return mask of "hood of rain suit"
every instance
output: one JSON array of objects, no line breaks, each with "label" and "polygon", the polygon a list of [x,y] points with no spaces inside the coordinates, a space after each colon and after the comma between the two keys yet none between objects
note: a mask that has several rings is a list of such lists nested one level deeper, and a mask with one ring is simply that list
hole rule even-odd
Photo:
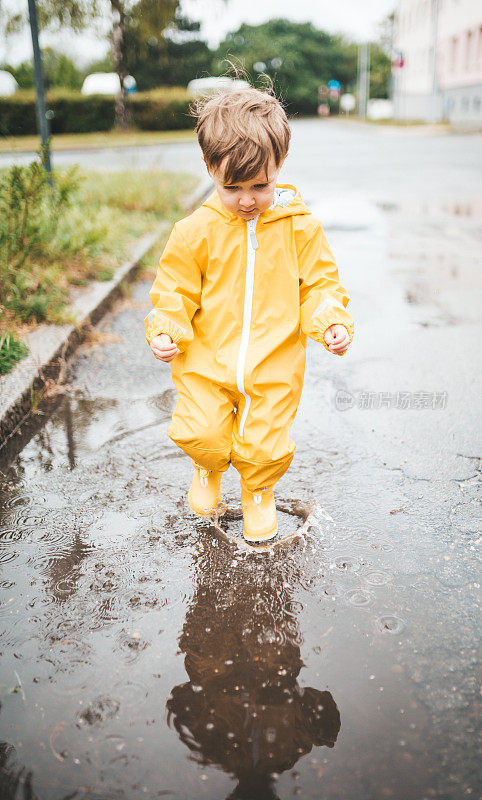
[{"label": "hood of rain suit", "polygon": [[[310,214],[310,211],[303,201],[299,192],[294,186],[288,185],[280,185],[276,187],[275,191],[273,204],[259,216],[259,220],[264,224],[286,217],[302,214]],[[227,210],[223,205],[216,190],[203,203],[202,207],[210,208],[217,212],[227,224],[238,226],[242,225],[246,226],[246,221],[238,215]]]}]

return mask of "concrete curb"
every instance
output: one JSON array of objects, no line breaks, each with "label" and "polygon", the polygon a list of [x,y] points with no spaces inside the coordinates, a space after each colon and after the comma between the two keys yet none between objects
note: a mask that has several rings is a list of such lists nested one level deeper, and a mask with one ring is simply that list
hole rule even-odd
[{"label": "concrete curb", "polygon": [[[66,359],[84,339],[89,326],[97,323],[120,294],[122,281],[131,281],[135,276],[141,259],[155,243],[166,229],[166,223],[162,223],[155,231],[142,237],[131,253],[130,258],[117,269],[111,281],[105,282],[94,282],[86,288],[75,293],[71,307],[77,319],[76,325],[68,324],[60,326],[41,325],[25,338],[29,349],[29,355],[15,366],[11,373],[0,377],[0,451],[30,414],[34,395],[45,383],[48,378],[57,378]],[[186,199],[185,208],[188,214],[198,206],[213,189],[212,181],[208,178]]]}]

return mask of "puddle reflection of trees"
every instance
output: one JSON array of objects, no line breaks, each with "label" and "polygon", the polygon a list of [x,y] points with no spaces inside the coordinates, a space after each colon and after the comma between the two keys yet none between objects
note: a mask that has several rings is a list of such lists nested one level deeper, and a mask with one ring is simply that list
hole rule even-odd
[{"label": "puddle reflection of trees", "polygon": [[302,666],[296,602],[292,598],[292,587],[284,564],[265,560],[242,560],[230,567],[231,559],[222,548],[210,548],[210,552],[200,556],[197,565],[197,585],[180,639],[180,648],[185,654],[185,666],[190,681],[173,688],[167,703],[169,725],[173,725],[182,741],[200,764],[218,766],[239,781],[229,797],[262,800],[276,799],[275,775],[292,768],[300,758],[311,751],[313,745],[334,747],[340,728],[340,714],[331,693],[314,688],[300,686],[297,680]]}]

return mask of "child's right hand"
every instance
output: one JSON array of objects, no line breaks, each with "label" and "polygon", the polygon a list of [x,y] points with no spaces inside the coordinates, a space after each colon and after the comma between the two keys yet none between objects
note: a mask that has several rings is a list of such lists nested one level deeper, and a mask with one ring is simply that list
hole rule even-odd
[{"label": "child's right hand", "polygon": [[169,335],[165,334],[160,334],[152,339],[150,345],[151,350],[156,359],[168,363],[174,359],[180,352],[177,346],[172,341]]}]

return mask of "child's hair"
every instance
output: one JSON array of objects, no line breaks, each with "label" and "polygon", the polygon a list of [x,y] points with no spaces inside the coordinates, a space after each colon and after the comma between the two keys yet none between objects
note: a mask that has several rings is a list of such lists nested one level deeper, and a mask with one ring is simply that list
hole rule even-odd
[{"label": "child's hair", "polygon": [[215,173],[226,158],[222,179],[230,185],[253,178],[263,169],[267,170],[270,155],[273,155],[277,169],[288,152],[291,134],[286,114],[279,100],[272,94],[267,91],[262,91],[250,86],[201,98],[191,103],[191,114],[197,118],[196,130],[200,146],[208,169]]}]

